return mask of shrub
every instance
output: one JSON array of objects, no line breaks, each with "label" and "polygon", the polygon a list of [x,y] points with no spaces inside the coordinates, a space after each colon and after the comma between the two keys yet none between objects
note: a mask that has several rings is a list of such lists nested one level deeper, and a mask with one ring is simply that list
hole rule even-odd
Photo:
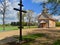
[{"label": "shrub", "polygon": [[56,40],[53,44],[54,45],[60,45],[60,40]]},{"label": "shrub", "polygon": [[56,26],[59,27],[60,27],[60,22],[56,22]]}]

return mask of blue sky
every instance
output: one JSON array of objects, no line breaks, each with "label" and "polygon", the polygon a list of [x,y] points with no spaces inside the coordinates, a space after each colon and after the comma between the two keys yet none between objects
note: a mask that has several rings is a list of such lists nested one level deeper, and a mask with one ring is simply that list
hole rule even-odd
[{"label": "blue sky", "polygon": [[[5,22],[8,23],[12,22],[13,20],[13,22],[16,21],[14,22],[18,21],[17,16],[17,11],[13,10],[13,8],[19,8],[18,4],[19,2],[19,0],[9,0],[11,1],[7,0],[7,4],[9,4],[9,7],[6,9],[9,9],[8,14],[7,12]],[[24,5],[23,9],[28,10],[33,10],[34,11],[36,15],[34,16],[36,16],[41,13],[42,9],[42,6],[40,6],[40,3],[44,1],[47,2],[47,0],[23,0],[23,5]],[[2,24],[2,15],[0,13],[0,24]],[[60,16],[53,16],[54,18],[59,19],[60,19]],[[0,5],[1,7],[1,3]]]},{"label": "blue sky", "polygon": [[42,6],[41,8],[40,3],[36,3],[31,0],[25,0],[23,1],[24,7],[24,9],[28,10],[32,10],[36,13],[38,14],[38,12],[39,14],[42,9]]}]

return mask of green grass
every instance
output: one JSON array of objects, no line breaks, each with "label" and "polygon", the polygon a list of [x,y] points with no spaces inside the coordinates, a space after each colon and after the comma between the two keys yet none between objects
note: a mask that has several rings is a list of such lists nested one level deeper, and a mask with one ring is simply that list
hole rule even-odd
[{"label": "green grass", "polygon": [[[37,26],[30,26],[30,28],[37,28]],[[24,30],[25,29],[29,28],[29,26],[24,26]]]},{"label": "green grass", "polygon": [[60,40],[56,40],[53,44],[54,45],[60,45]]},{"label": "green grass", "polygon": [[[5,29],[6,31],[11,30],[18,30],[18,26],[5,26]],[[3,30],[3,26],[0,26],[0,31],[2,31]],[[34,28],[37,28],[37,26],[30,26],[30,28]],[[24,26],[23,30],[24,29],[25,29],[29,28],[28,26]]]},{"label": "green grass", "polygon": [[[5,30],[18,30],[18,27],[16,26],[7,26],[6,25]],[[0,31],[4,30],[3,29],[2,25],[1,27],[0,25]]]},{"label": "green grass", "polygon": [[[35,39],[41,37],[45,37],[46,35],[42,33],[38,33],[34,34],[30,34],[23,36],[23,40],[26,39]],[[19,39],[19,36],[15,36],[16,39]]]},{"label": "green grass", "polygon": [[33,44],[31,45],[35,44],[32,42],[34,42],[36,38],[44,37],[46,35],[41,33],[37,33],[35,34],[31,34],[24,36],[23,35],[23,40],[25,40],[27,42],[20,45],[30,45]]},{"label": "green grass", "polygon": [[44,37],[46,35],[44,34],[39,33],[35,34],[31,34],[24,36],[23,35],[23,40],[25,38],[29,38],[34,39],[40,37]]}]

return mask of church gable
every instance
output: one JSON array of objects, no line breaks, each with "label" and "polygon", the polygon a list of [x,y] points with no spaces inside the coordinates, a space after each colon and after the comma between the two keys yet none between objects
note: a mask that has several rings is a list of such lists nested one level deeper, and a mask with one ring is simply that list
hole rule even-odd
[{"label": "church gable", "polygon": [[39,19],[44,19],[49,17],[47,16],[42,14],[42,15],[39,16]]},{"label": "church gable", "polygon": [[47,13],[47,9],[45,9],[45,11],[44,9],[40,15],[39,15],[38,19],[50,19],[54,20],[52,16],[53,15],[51,15]]},{"label": "church gable", "polygon": [[52,15],[48,14],[48,11],[45,7],[41,14],[38,18],[40,19],[51,18],[52,18]]}]

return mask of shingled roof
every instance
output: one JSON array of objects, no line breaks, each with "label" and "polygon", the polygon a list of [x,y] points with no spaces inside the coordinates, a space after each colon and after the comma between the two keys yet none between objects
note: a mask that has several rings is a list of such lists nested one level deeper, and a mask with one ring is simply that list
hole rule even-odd
[{"label": "shingled roof", "polygon": [[55,21],[56,19],[53,18],[52,15],[48,14],[48,10],[49,9],[45,8],[44,9],[40,15],[39,14],[38,19],[43,19],[45,18],[40,18],[41,14],[42,15],[45,17],[47,18],[45,19],[50,19]]}]

